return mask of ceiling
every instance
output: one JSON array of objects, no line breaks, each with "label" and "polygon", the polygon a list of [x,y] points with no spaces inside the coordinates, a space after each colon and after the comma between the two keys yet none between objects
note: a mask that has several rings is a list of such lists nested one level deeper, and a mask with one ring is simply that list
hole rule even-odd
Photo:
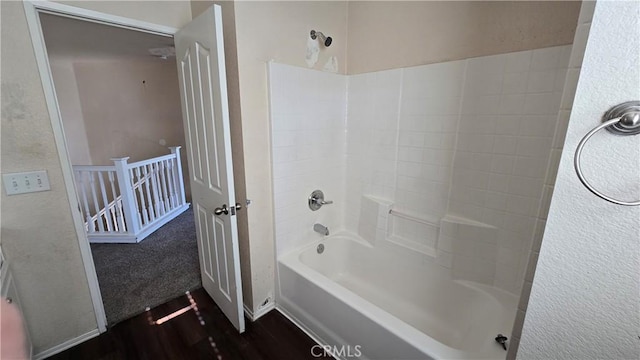
[{"label": "ceiling", "polygon": [[[134,58],[141,60],[158,61],[160,58],[149,55],[149,49],[173,46],[173,37],[167,37],[106,25],[59,16],[47,14],[40,14],[41,22],[48,54],[54,57],[69,57],[77,59],[105,59]],[[175,60],[171,56],[169,60]]]}]

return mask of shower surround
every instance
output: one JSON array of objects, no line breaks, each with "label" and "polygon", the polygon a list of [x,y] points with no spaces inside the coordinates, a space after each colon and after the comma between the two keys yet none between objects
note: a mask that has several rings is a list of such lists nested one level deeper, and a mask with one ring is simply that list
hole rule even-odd
[{"label": "shower surround", "polygon": [[[343,231],[389,253],[402,254],[407,263],[432,263],[454,281],[478,283],[512,295],[517,299],[523,283],[540,208],[549,195],[544,183],[556,129],[571,46],[554,47],[355,75],[338,75],[273,63],[269,64],[276,243],[279,271],[290,273],[291,255],[324,239],[312,230],[315,222],[327,226],[332,234]],[[307,206],[307,198],[314,189],[323,189],[326,199],[335,202],[313,213]],[[283,304],[290,301],[291,284],[279,275],[278,296]],[[296,309],[305,309],[309,304],[295,304]]]}]

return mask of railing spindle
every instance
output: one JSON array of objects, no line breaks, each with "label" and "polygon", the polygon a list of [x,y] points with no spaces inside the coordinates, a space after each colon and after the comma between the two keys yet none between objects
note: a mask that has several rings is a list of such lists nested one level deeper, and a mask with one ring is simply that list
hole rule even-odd
[{"label": "railing spindle", "polygon": [[164,205],[167,212],[170,210],[170,206],[167,189],[166,184],[166,179],[164,171],[164,162],[160,162],[158,163],[159,169],[161,182],[161,186],[163,197]]},{"label": "railing spindle", "polygon": [[182,205],[186,203],[183,176],[181,163],[180,152],[180,146],[176,146],[174,147],[170,147],[171,153],[175,155],[176,167],[176,182],[178,185],[177,193],[178,199],[178,205]]},{"label": "railing spindle", "polygon": [[166,211],[169,212],[173,207],[173,205],[171,201],[170,192],[170,185],[169,180],[166,174],[166,170],[167,166],[166,161],[163,161],[158,164],[159,168],[159,170],[161,173],[161,179],[163,179],[163,191]]},{"label": "railing spindle", "polygon": [[95,232],[95,226],[92,219],[90,212],[89,205],[86,192],[86,188],[87,184],[86,184],[84,179],[85,172],[79,170],[78,174],[79,182],[78,186],[80,186],[82,196],[82,200],[84,209],[84,215],[87,226],[87,231],[93,233],[91,232]]},{"label": "railing spindle", "polygon": [[152,164],[144,165],[149,167],[151,176],[150,180],[151,184],[151,189],[153,194],[154,208],[158,217],[162,216],[164,214],[164,210],[162,206],[162,202],[160,198],[158,193],[157,176],[158,176],[157,171],[153,163]]},{"label": "railing spindle", "polygon": [[104,211],[102,217],[98,212],[98,218],[100,222],[106,222],[106,231],[112,231],[112,225],[110,217],[108,215],[109,211],[108,206],[109,208],[109,203],[107,199],[105,186],[103,177],[102,172],[98,171],[95,175],[98,177],[100,188],[101,197],[103,201]]},{"label": "railing spindle", "polygon": [[126,230],[124,224],[124,219],[122,205],[121,197],[117,194],[115,186],[115,180],[114,171],[108,171],[108,177],[110,184],[114,205],[113,210],[115,219],[114,223],[116,226],[116,231],[121,232],[125,232]]},{"label": "railing spindle", "polygon": [[148,170],[147,166],[142,166],[143,181],[145,188],[145,193],[148,203],[147,209],[149,216],[150,223],[155,220],[157,213],[154,209],[154,205],[151,197],[150,184],[150,177],[151,175]]},{"label": "railing spindle", "polygon": [[137,186],[139,195],[138,198],[142,215],[143,221],[143,225],[145,225],[149,223],[149,216],[147,211],[146,202],[145,202],[143,190],[142,183],[145,180],[141,178],[141,174],[139,166],[134,169],[136,176],[138,185]]},{"label": "railing spindle", "polygon": [[172,209],[177,207],[175,187],[175,178],[173,175],[173,159],[170,159],[166,161],[166,167],[165,165],[167,179],[168,183],[169,192],[169,196],[171,207]]},{"label": "railing spindle", "polygon": [[97,224],[98,229],[100,232],[104,232],[104,225],[102,221],[101,221],[99,217],[100,209],[96,192],[95,176],[94,176],[93,172],[90,172],[90,187],[95,210],[98,215]]}]

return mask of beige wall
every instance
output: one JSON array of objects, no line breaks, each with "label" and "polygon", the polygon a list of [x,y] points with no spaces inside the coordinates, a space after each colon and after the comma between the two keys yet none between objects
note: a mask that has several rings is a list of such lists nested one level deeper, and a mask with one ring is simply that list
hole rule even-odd
[{"label": "beige wall", "polygon": [[[129,162],[133,162],[169,154],[168,146],[181,146],[185,149],[185,143],[176,65],[174,60],[155,60],[123,59],[117,60],[81,59],[77,61],[69,59],[57,59],[52,69],[66,137],[70,158],[73,165],[113,165],[111,158],[129,156]],[[185,168],[183,172],[187,199],[190,199],[190,193],[188,173]],[[186,165],[186,151],[181,152],[182,163]],[[79,161],[85,155],[86,151],[90,152],[88,161]],[[77,103],[73,100],[75,96],[79,97]]]},{"label": "beige wall", "polygon": [[[12,264],[17,287],[22,299],[26,318],[37,353],[84,334],[97,327],[76,235],[71,218],[71,210],[63,181],[60,163],[30,38],[22,2],[1,2],[1,73],[2,95],[1,128],[1,173],[42,169],[48,170],[52,191],[12,196],[1,195],[1,238],[3,251]],[[190,7],[188,2],[163,3],[143,2],[127,5],[121,3],[93,2],[73,4],[111,13],[171,26],[180,26],[190,19]]]},{"label": "beige wall", "polygon": [[68,0],[66,1],[55,1],[64,4],[96,11],[129,18],[172,27],[179,28],[191,20],[191,8],[189,2],[184,0],[172,1],[165,1],[161,0],[155,1],[148,1],[144,0],[138,1],[114,0],[94,0],[84,1]]},{"label": "beige wall", "polygon": [[349,74],[354,74],[394,68],[411,66],[547,47],[572,43],[580,7],[580,1],[363,1],[348,1],[348,59],[347,70]]},{"label": "beige wall", "polygon": [[[92,165],[112,165],[111,158],[129,156],[131,162],[168,154],[168,146],[180,145],[184,147],[185,143],[175,61],[138,61],[134,60],[106,61],[81,61],[73,63],[75,79],[81,107],[83,126],[86,130],[85,136],[89,145]],[[74,92],[71,87],[63,87],[56,84],[57,94],[62,95],[67,91]],[[83,139],[66,134],[69,145]],[[63,110],[63,118],[66,133],[69,127]],[[61,78],[54,68],[53,72],[55,79]],[[73,162],[74,154],[70,149],[73,165],[84,165]],[[64,99],[59,99],[62,106]]]},{"label": "beige wall", "polygon": [[65,137],[67,141],[67,147],[71,163],[75,165],[91,165],[92,161],[88,142],[76,80],[72,62],[67,60],[51,58],[50,56],[49,61],[55,85],[58,102],[64,126]]}]

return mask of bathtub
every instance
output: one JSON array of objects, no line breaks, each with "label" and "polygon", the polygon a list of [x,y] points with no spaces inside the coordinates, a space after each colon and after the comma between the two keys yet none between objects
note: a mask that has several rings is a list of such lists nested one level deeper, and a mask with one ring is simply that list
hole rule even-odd
[{"label": "bathtub", "polygon": [[[406,250],[388,243],[372,246],[353,233],[341,233],[323,239],[301,249],[285,255],[278,262],[278,309],[319,342],[330,346],[337,358],[388,359],[504,359],[507,352],[493,339],[500,333],[510,337],[518,299],[513,295],[487,285],[452,279],[449,270],[438,265],[427,256],[419,255],[407,256]],[[316,249],[319,244],[324,245],[324,250],[320,255]]]}]

